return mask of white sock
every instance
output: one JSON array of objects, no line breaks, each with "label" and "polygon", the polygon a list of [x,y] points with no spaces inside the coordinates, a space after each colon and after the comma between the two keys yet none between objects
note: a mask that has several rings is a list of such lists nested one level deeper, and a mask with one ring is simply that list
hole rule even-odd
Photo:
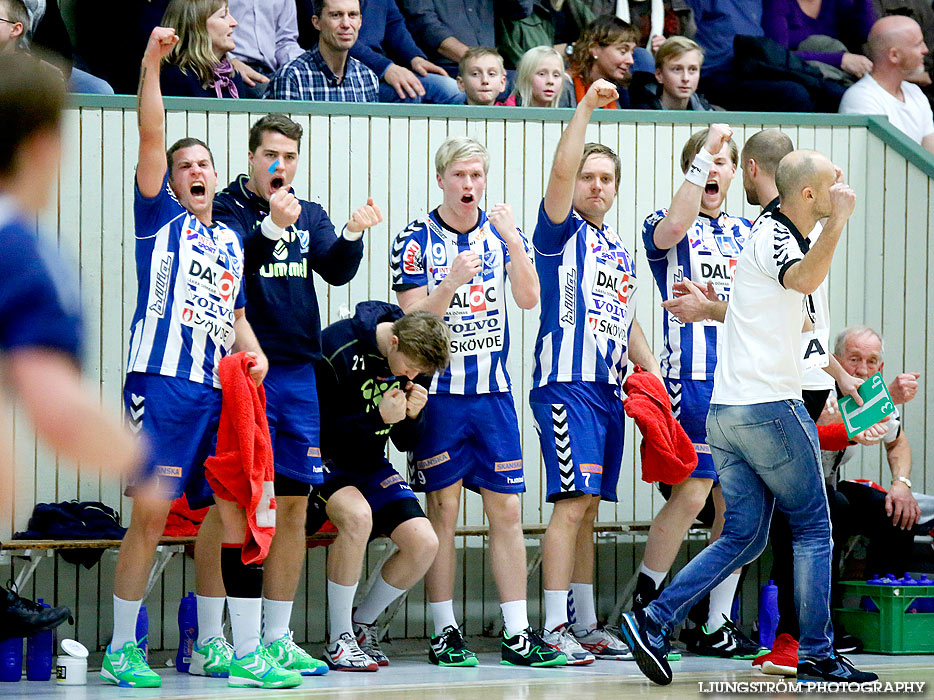
[{"label": "white sock", "polygon": [[545,617],[544,627],[545,631],[552,631],[568,621],[567,609],[567,605],[569,590],[550,590],[544,589]]},{"label": "white sock", "polygon": [[365,598],[357,608],[353,616],[355,622],[369,625],[374,623],[379,615],[394,601],[405,593],[405,589],[400,589],[388,584],[380,574]]},{"label": "white sock", "polygon": [[453,607],[453,600],[448,600],[437,602],[428,602],[428,606],[430,610],[434,624],[435,632],[436,636],[441,635],[446,627],[450,626],[457,627],[457,623]]},{"label": "white sock", "polygon": [[655,584],[655,588],[657,589],[661,587],[668,572],[659,572],[648,568],[643,562],[640,567],[640,572],[645,574],[652,579]]},{"label": "white sock", "polygon": [[240,598],[227,596],[227,602],[231,624],[232,642],[237,658],[242,658],[256,651],[260,644],[260,632],[262,612],[262,598]]},{"label": "white sock", "polygon": [[709,609],[706,627],[708,633],[714,632],[724,624],[724,616],[730,620],[733,600],[740,576],[739,573],[733,572],[727,578],[710,591],[709,598]]},{"label": "white sock", "polygon": [[357,588],[357,584],[346,586],[327,580],[329,623],[329,639],[333,644],[344,632],[352,634],[352,622],[351,618],[354,596]]},{"label": "white sock", "polygon": [[113,599],[114,619],[113,636],[110,645],[110,652],[116,652],[128,642],[136,643],[136,623],[143,600],[131,601],[124,600],[114,595]]},{"label": "white sock", "polygon": [[223,613],[226,602],[226,597],[210,597],[197,595],[197,604],[198,636],[197,645],[202,648],[210,639],[223,636]]},{"label": "white sock", "polygon": [[506,602],[500,605],[503,617],[505,630],[506,635],[510,637],[514,636],[524,631],[530,626],[527,613],[527,604],[525,599]]},{"label": "white sock", "polygon": [[596,629],[598,625],[596,615],[593,588],[593,584],[571,582],[569,600],[573,605],[574,613],[572,626],[574,631],[581,635]]},{"label": "white sock", "polygon": [[268,599],[263,597],[263,643],[265,647],[289,634],[291,613],[293,608],[293,601],[283,601]]}]

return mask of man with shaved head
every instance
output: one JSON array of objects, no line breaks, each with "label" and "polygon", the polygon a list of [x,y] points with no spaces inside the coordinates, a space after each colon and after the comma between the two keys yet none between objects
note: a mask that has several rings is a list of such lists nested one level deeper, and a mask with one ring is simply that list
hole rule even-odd
[{"label": "man with shaved head", "polygon": [[750,136],[743,147],[741,155],[741,167],[743,174],[743,184],[748,203],[770,209],[778,206],[778,191],[775,185],[775,174],[779,164],[783,157],[795,149],[789,136],[777,128],[763,129]]},{"label": "man with shaved head", "polygon": [[[783,157],[774,175],[781,206],[759,217],[736,265],[730,302],[726,312],[707,423],[707,439],[719,478],[728,516],[721,537],[689,562],[657,600],[642,610],[626,614],[621,625],[640,668],[650,680],[665,686],[673,677],[666,658],[670,631],[683,620],[692,605],[737,568],[754,560],[766,546],[773,510],[776,506],[787,516],[794,540],[795,596],[801,632],[797,677],[800,682],[869,682],[877,675],[859,671],[834,651],[830,617],[831,531],[816,428],[802,401],[801,331],[815,321],[810,296],[826,277],[842,231],[855,206],[856,195],[843,181],[843,173],[820,153],[798,150]],[[820,236],[812,246],[809,236],[820,219],[827,218]]]},{"label": "man with shaved head", "polygon": [[923,58],[928,52],[920,27],[916,21],[908,17],[894,15],[881,18],[873,26],[868,39],[869,54],[873,62],[872,70],[846,91],[840,105],[840,113],[885,115],[893,125],[930,152],[934,153],[934,118],[930,104],[918,86],[907,80],[924,72]]}]

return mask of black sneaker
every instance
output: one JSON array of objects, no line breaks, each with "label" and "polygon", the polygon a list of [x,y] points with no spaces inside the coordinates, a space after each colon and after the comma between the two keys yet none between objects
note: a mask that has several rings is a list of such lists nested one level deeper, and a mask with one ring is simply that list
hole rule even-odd
[{"label": "black sneaker", "polygon": [[847,653],[860,653],[864,648],[861,640],[854,636],[846,633],[835,635],[834,642],[834,649],[838,654]]},{"label": "black sneaker", "polygon": [[698,655],[737,659],[753,659],[767,651],[747,637],[731,620],[725,618],[724,624],[714,632],[708,634],[706,624],[702,627],[695,630],[686,640],[688,650]]},{"label": "black sneaker", "polygon": [[656,624],[641,610],[635,610],[622,616],[621,629],[640,669],[650,680],[659,685],[669,685],[672,681],[672,673],[666,657],[670,648],[667,636],[661,628]]},{"label": "black sneaker", "polygon": [[655,582],[643,572],[639,572],[633,599],[632,610],[634,611],[643,609],[660,596],[664,587],[656,587]]},{"label": "black sneaker", "polygon": [[64,606],[52,608],[46,608],[28,599],[23,598],[18,595],[13,584],[6,588],[0,587],[0,640],[21,637],[27,637],[40,632],[53,629],[71,617],[71,612],[69,608]]},{"label": "black sneaker", "polygon": [[540,635],[530,627],[522,632],[511,637],[507,637],[504,628],[501,650],[502,659],[501,664],[506,665],[538,667],[563,666],[567,664],[566,655],[544,642]]},{"label": "black sneaker", "polygon": [[878,680],[877,674],[870,672],[857,670],[846,657],[835,653],[832,657],[818,661],[807,659],[799,661],[797,668],[797,682],[833,682],[866,683]]},{"label": "black sneaker", "polygon": [[445,667],[472,667],[478,665],[478,660],[475,654],[467,648],[466,643],[458,628],[452,625],[445,627],[442,634],[430,637],[429,661],[434,664]]}]

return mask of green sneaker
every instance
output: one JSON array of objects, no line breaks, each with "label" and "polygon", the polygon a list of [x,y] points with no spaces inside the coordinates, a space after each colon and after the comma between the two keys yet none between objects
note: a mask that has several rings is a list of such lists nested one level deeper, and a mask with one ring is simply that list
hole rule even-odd
[{"label": "green sneaker", "polygon": [[567,664],[567,658],[565,654],[545,642],[540,635],[529,627],[525,630],[512,637],[507,637],[504,628],[501,649],[501,664],[506,665],[538,667],[563,666]]},{"label": "green sneaker", "polygon": [[142,652],[134,642],[126,642],[119,651],[111,652],[109,644],[106,649],[100,674],[100,679],[122,687],[156,688],[161,686],[161,679],[159,675],[152,671],[145,659]]},{"label": "green sneaker", "polygon": [[193,646],[189,674],[219,678],[228,677],[229,668],[235,652],[232,647],[223,636],[216,636],[209,639],[205,645],[199,647],[196,642]]},{"label": "green sneaker", "polygon": [[310,676],[327,674],[329,667],[325,662],[315,658],[294,642],[291,630],[288,634],[266,646],[267,653],[284,669],[298,672],[302,675]]},{"label": "green sneaker", "polygon": [[264,689],[292,688],[300,685],[302,681],[301,674],[295,671],[285,669],[271,657],[265,647],[259,645],[255,651],[241,658],[234,656],[229,668],[228,687],[256,687]]},{"label": "green sneaker", "polygon": [[478,665],[478,660],[475,654],[467,648],[466,643],[458,628],[452,625],[445,627],[441,635],[432,636],[430,640],[429,659],[431,663],[445,667],[473,667]]}]

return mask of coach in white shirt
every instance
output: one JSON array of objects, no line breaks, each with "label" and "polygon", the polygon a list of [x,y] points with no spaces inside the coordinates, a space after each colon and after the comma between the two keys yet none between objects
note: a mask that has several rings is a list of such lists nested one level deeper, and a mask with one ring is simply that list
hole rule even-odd
[{"label": "coach in white shirt", "polygon": [[888,16],[880,19],[873,25],[868,38],[869,52],[873,62],[873,69],[846,91],[840,105],[839,113],[885,115],[893,125],[930,152],[934,153],[934,119],[929,101],[918,86],[907,80],[924,72],[923,58],[928,52],[920,27],[915,20],[904,16]]},{"label": "coach in white shirt", "polygon": [[[802,401],[801,331],[808,319],[813,323],[813,304],[805,302],[827,276],[837,243],[855,204],[855,193],[842,182],[842,172],[825,157],[813,151],[795,151],[782,158],[775,176],[781,203],[779,209],[759,217],[736,265],[733,289],[724,324],[707,423],[707,439],[716,466],[726,507],[726,522],[721,536],[683,568],[662,595],[643,610],[625,614],[622,626],[641,670],[657,684],[671,683],[672,674],[666,659],[667,636],[684,618],[692,605],[737,568],[754,560],[765,549],[774,506],[787,515],[794,540],[795,597],[801,631],[797,674],[799,681],[834,681],[865,682],[877,679],[875,674],[858,671],[833,651],[830,615],[831,531],[816,428]],[[811,248],[807,235],[823,217],[828,217],[819,238]]]}]

